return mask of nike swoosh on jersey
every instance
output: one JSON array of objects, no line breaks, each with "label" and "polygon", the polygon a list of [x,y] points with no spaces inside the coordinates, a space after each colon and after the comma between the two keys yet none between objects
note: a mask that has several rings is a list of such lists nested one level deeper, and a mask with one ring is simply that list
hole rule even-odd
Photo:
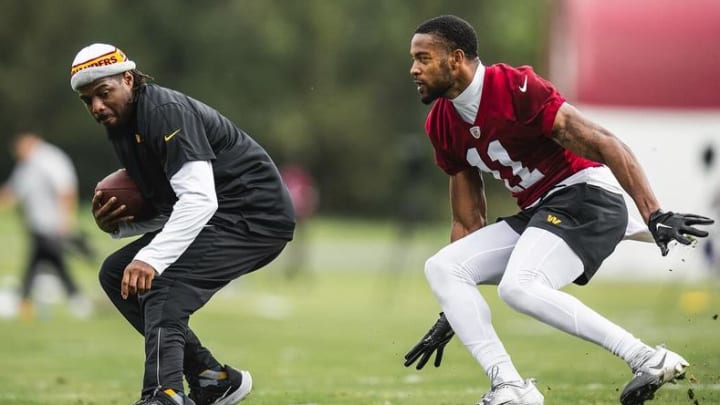
[{"label": "nike swoosh on jersey", "polygon": [[525,75],[524,81],[522,86],[519,86],[519,88],[520,92],[525,93],[527,90],[527,75]]},{"label": "nike swoosh on jersey", "polygon": [[171,140],[175,135],[181,131],[181,129],[178,129],[173,132],[169,134],[164,136],[164,140],[167,142]]}]

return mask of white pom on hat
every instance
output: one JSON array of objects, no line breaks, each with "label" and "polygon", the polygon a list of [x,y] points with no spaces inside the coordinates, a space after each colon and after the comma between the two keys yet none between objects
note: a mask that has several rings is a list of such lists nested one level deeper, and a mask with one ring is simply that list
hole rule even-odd
[{"label": "white pom on hat", "polygon": [[80,88],[101,78],[119,74],[136,68],[135,62],[128,59],[124,52],[114,46],[101,43],[95,43],[80,50],[74,58],[71,69],[71,77],[70,82],[72,89],[76,91]]}]

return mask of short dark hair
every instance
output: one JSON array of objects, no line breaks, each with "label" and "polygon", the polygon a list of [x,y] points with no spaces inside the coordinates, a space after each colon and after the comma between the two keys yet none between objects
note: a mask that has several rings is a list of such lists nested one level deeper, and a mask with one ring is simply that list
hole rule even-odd
[{"label": "short dark hair", "polygon": [[420,24],[415,30],[415,34],[433,34],[441,38],[447,45],[450,50],[460,49],[469,57],[474,58],[478,56],[477,51],[477,36],[473,27],[466,21],[454,15],[444,15],[432,18]]}]

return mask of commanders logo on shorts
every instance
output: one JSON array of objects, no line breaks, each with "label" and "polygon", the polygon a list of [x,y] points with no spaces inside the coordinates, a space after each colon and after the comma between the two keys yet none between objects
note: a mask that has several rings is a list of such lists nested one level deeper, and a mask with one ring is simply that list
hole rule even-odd
[{"label": "commanders logo on shorts", "polygon": [[547,222],[549,222],[553,224],[554,225],[559,225],[562,221],[557,217],[551,214],[548,214],[547,218]]}]

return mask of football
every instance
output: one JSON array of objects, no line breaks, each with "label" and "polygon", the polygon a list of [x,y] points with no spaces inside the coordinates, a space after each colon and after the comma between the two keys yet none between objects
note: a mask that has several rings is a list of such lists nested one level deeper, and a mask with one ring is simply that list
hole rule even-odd
[{"label": "football", "polygon": [[101,191],[103,194],[100,203],[104,204],[107,200],[113,196],[117,198],[118,204],[124,204],[126,207],[126,215],[133,215],[135,220],[143,220],[152,217],[153,213],[152,207],[145,201],[136,184],[130,177],[125,169],[120,169],[108,175],[97,183],[95,188],[95,192]]}]

